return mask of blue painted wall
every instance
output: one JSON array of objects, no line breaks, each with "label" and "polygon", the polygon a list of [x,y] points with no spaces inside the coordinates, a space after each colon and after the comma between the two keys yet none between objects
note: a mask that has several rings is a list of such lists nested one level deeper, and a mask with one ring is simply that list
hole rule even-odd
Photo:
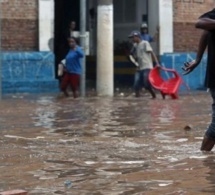
[{"label": "blue painted wall", "polygon": [[[8,93],[21,93],[25,92],[30,93],[44,93],[59,92],[59,83],[55,76],[55,58],[53,53],[49,52],[4,52],[2,55],[2,88],[3,94]],[[188,86],[193,90],[205,89],[204,87],[205,73],[206,69],[207,55],[205,54],[199,66],[191,73],[189,75],[183,76],[181,66],[182,68],[184,62],[194,60],[196,55],[195,53],[166,53],[160,57],[161,64],[167,68],[172,68],[176,70],[181,76]],[[114,77],[115,87],[124,85],[131,87],[133,86],[133,80],[134,76],[135,68],[125,57],[115,57],[114,62]],[[96,82],[96,63],[95,58],[91,57],[92,58],[87,58],[86,68],[87,72],[86,78],[91,81]],[[185,87],[181,87],[180,90],[186,89]]]},{"label": "blue painted wall", "polygon": [[[167,68],[175,69],[179,74],[187,85],[188,85],[191,90],[201,90],[205,89],[204,85],[206,66],[207,60],[207,56],[206,54],[204,55],[202,60],[198,67],[191,73],[187,75],[182,75],[183,72],[181,68],[182,67],[184,62],[191,61],[195,59],[196,55],[196,53],[166,53],[160,57],[160,63]],[[121,86],[125,85],[126,86],[132,87],[133,85],[135,69],[134,65],[131,64],[125,56],[115,56],[114,63],[114,79],[115,87]],[[87,63],[87,78],[90,79],[96,79],[96,62],[95,58],[88,58]],[[167,77],[171,77],[171,75],[168,75],[164,73],[161,75],[166,79]],[[187,90],[187,88],[182,85],[180,88],[180,91]]]},{"label": "blue painted wall", "polygon": [[3,94],[8,93],[21,93],[25,92],[30,93],[40,93],[45,92],[50,93],[59,91],[58,81],[55,77],[55,61],[54,54],[50,52],[3,52],[2,55],[2,90]]},{"label": "blue painted wall", "polygon": [[[199,65],[194,71],[187,75],[182,75],[183,71],[181,68],[185,62],[194,60],[196,56],[196,53],[167,53],[162,56],[161,57],[161,64],[167,68],[172,68],[176,70],[181,76],[186,83],[190,88],[192,90],[198,90],[205,89],[204,85],[206,68],[207,60],[207,55],[205,54],[202,59],[201,63]],[[180,88],[181,90],[184,88]]]}]

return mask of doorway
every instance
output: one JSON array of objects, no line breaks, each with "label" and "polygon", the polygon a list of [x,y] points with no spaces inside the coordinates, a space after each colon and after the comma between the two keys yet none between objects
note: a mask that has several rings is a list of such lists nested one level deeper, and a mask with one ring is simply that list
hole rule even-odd
[{"label": "doorway", "polygon": [[76,29],[78,32],[79,28],[80,21],[79,17],[80,13],[80,4],[79,0],[55,0],[54,3],[54,18],[55,16],[54,25],[54,43],[55,63],[56,69],[57,71],[57,66],[62,59],[64,59],[68,51],[67,39],[69,32],[69,25],[71,21],[75,21],[76,23]]}]

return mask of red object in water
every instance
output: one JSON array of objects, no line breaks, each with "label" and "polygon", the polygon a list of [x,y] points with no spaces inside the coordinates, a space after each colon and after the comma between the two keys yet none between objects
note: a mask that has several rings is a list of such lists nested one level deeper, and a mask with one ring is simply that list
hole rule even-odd
[{"label": "red object in water", "polygon": [[[164,100],[166,95],[170,95],[172,98],[173,99],[178,99],[178,91],[181,84],[185,84],[188,89],[190,88],[183,82],[183,81],[179,74],[173,69],[168,69],[161,66],[155,66],[150,72],[149,76],[149,80],[153,87],[156,89],[160,90],[161,94]],[[161,76],[160,71],[164,71],[172,73],[173,77],[169,78],[166,80]]]},{"label": "red object in water", "polygon": [[10,191],[0,192],[0,195],[27,195],[27,191],[21,190],[12,190]]}]

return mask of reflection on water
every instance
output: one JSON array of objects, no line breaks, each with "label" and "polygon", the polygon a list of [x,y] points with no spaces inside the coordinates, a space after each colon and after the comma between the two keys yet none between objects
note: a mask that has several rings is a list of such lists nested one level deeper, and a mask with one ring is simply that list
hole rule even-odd
[{"label": "reflection on water", "polygon": [[[186,95],[175,101],[159,99],[155,100],[128,98],[114,98],[64,99],[57,99],[53,96],[42,96],[15,98],[9,98],[2,101],[0,105],[0,135],[0,191],[20,188],[25,189],[31,194],[37,195],[41,194],[48,195],[54,194],[93,195],[140,195],[145,194],[154,195],[163,194],[168,195],[197,194],[215,194],[215,178],[214,173],[215,167],[215,156],[213,152],[201,153],[199,149],[204,131],[210,121],[210,97],[206,94],[200,94],[194,101],[192,96]],[[194,128],[185,132],[184,127],[189,124]],[[72,182],[69,188],[64,182]]]}]

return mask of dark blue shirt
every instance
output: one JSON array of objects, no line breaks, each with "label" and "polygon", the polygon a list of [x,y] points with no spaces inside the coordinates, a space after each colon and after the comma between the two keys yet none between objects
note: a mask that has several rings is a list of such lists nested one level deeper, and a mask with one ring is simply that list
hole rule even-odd
[{"label": "dark blue shirt", "polygon": [[141,39],[146,41],[151,42],[153,41],[153,38],[148,34],[141,34]]}]

